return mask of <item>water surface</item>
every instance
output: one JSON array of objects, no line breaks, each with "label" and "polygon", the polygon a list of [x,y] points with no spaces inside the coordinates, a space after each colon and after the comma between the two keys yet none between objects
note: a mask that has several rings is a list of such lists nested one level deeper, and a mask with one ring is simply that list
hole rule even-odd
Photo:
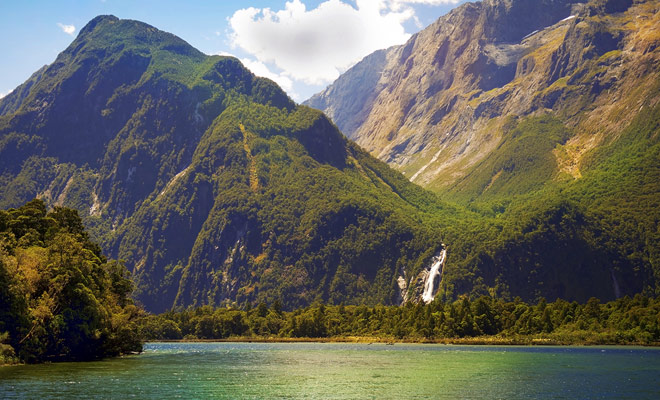
[{"label": "water surface", "polygon": [[128,398],[152,399],[173,398],[214,398],[351,399],[480,399],[487,398],[510,399],[573,399],[578,398],[627,399],[660,399],[660,349],[623,347],[535,347],[411,345],[292,343],[152,343],[146,345],[144,354],[96,362],[31,365],[0,368],[0,398],[78,399],[99,398],[123,399]]}]

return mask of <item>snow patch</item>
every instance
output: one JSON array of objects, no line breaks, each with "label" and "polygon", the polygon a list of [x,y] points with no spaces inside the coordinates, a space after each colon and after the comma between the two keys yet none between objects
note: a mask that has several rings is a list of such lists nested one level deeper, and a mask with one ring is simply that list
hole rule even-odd
[{"label": "snow patch", "polygon": [[536,30],[523,37],[521,41],[526,39],[534,35],[539,32],[550,28],[555,25],[571,20],[577,17],[576,15],[572,15],[570,16],[565,18],[561,20],[555,24],[541,29],[542,30]]},{"label": "snow patch", "polygon": [[526,38],[530,37],[535,34],[539,32],[539,30],[534,30],[534,31],[525,36],[524,36],[522,40],[526,39]]}]

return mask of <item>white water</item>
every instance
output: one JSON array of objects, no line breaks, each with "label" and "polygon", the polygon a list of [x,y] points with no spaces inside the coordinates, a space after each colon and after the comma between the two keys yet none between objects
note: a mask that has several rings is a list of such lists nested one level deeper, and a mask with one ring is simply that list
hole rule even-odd
[{"label": "white water", "polygon": [[441,275],[443,266],[445,262],[447,251],[446,249],[443,249],[438,256],[434,256],[432,265],[425,283],[422,299],[425,303],[429,303],[433,301],[434,297],[435,280],[437,276]]}]

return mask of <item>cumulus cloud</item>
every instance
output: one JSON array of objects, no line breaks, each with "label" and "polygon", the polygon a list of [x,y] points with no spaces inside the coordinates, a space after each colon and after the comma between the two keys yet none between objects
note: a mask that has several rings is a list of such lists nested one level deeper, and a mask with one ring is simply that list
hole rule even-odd
[{"label": "cumulus cloud", "polygon": [[462,0],[389,0],[389,3],[400,6],[404,6],[408,4],[417,4],[436,5],[440,5],[457,4]]},{"label": "cumulus cloud", "polygon": [[225,51],[216,52],[215,55],[235,57],[239,59],[244,66],[257,76],[267,78],[272,80],[276,83],[291,96],[295,96],[292,79],[281,73],[275,73],[265,64],[259,61],[247,58],[240,58],[233,54]]},{"label": "cumulus cloud", "polygon": [[[366,55],[376,50],[405,42],[410,36],[405,30],[404,23],[414,17],[413,8],[405,6],[406,0],[355,0],[355,7],[342,0],[326,0],[310,11],[300,0],[291,0],[286,3],[284,10],[274,11],[268,8],[260,9],[252,7],[236,11],[229,19],[231,45],[253,55],[260,63],[276,65],[282,72],[281,76],[312,85],[327,84],[335,79],[343,72]],[[455,0],[411,0],[416,1],[452,2]]]},{"label": "cumulus cloud", "polygon": [[240,60],[246,68],[247,68],[253,73],[258,76],[267,78],[272,80],[275,82],[284,90],[290,95],[295,97],[295,93],[293,91],[293,81],[287,76],[283,74],[274,73],[269,69],[267,65],[262,62],[248,59],[249,58],[241,58]]},{"label": "cumulus cloud", "polygon": [[69,25],[63,24],[58,22],[57,25],[64,33],[71,35],[73,35],[76,29],[74,25]]}]

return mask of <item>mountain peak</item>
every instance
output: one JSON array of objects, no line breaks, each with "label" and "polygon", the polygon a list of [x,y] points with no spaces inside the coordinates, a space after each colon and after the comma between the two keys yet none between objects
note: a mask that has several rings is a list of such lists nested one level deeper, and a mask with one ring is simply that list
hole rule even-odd
[{"label": "mountain peak", "polygon": [[[16,205],[37,196],[49,203],[76,206],[87,224],[98,227],[92,234],[103,238],[105,251],[126,261],[135,276],[138,300],[153,311],[194,304],[242,304],[281,297],[285,306],[298,307],[318,299],[363,303],[394,303],[402,296],[392,280],[401,274],[399,259],[411,260],[409,281],[417,278],[420,266],[438,246],[436,236],[417,222],[418,208],[407,200],[429,196],[346,140],[321,112],[297,105],[272,81],[256,77],[234,57],[206,56],[177,37],[140,22],[101,15],[90,22],[56,61],[32,77],[0,110],[0,208]],[[347,253],[341,252],[338,242],[356,243]],[[348,289],[330,289],[331,284]]]},{"label": "mountain peak", "polygon": [[100,15],[90,20],[80,31],[78,36],[87,34],[91,32],[99,25],[105,23],[113,23],[119,21],[119,18],[113,15]]},{"label": "mountain peak", "polygon": [[115,53],[130,50],[135,50],[141,53],[163,50],[200,59],[205,55],[182,39],[170,33],[162,31],[146,23],[140,21],[127,19],[120,19],[112,15],[100,15],[88,22],[81,30],[78,36],[63,53],[76,55],[83,50],[92,50],[97,55],[111,55]]}]

